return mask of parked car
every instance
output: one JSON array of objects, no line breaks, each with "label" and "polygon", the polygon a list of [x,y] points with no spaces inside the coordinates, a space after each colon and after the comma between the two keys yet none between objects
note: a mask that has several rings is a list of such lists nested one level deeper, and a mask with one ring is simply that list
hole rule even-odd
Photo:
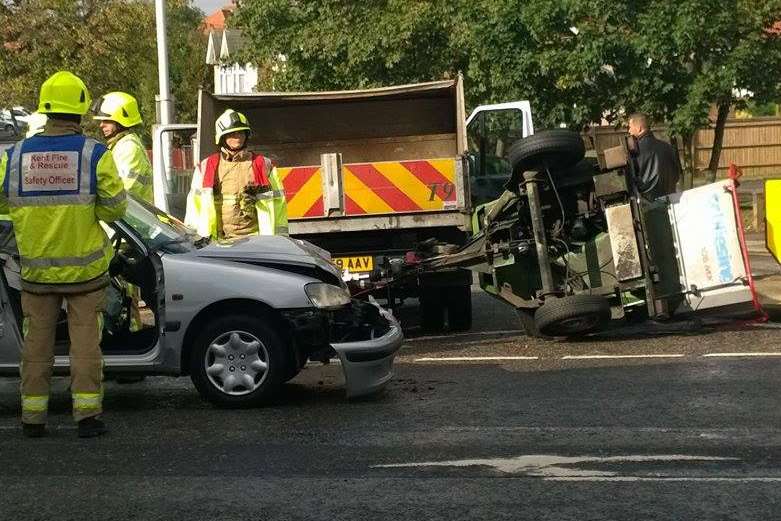
[{"label": "parked car", "polygon": [[[239,406],[257,404],[275,395],[282,384],[297,375],[309,359],[324,362],[337,357],[344,373],[348,398],[366,395],[382,390],[392,377],[394,356],[404,339],[399,325],[391,314],[374,303],[352,300],[337,268],[330,261],[326,252],[304,241],[281,237],[255,237],[219,244],[196,235],[175,218],[132,198],[125,218],[110,225],[115,256],[111,264],[112,283],[102,343],[106,374],[133,375],[189,375],[202,397],[220,406]],[[0,374],[17,375],[22,341],[18,291],[10,287],[4,273],[0,293],[4,305],[0,317]],[[68,368],[67,318],[64,313],[57,331],[55,373],[66,373]]]}]

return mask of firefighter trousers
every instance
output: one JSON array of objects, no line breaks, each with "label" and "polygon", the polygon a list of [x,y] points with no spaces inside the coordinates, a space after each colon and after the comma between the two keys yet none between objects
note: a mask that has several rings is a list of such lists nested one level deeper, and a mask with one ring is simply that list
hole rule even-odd
[{"label": "firefighter trousers", "polygon": [[23,423],[37,424],[46,423],[51,378],[54,361],[54,351],[57,322],[64,298],[66,302],[70,343],[70,357],[71,391],[73,403],[73,417],[77,421],[102,413],[102,397],[103,363],[100,345],[105,299],[105,288],[100,290],[76,294],[36,294],[22,291],[23,328],[24,340],[21,369],[22,419]]}]

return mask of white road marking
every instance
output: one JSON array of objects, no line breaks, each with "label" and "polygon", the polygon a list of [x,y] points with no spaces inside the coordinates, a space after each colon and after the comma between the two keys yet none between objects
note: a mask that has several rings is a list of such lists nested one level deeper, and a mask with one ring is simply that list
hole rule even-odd
[{"label": "white road marking", "polygon": [[[732,462],[741,461],[737,458],[725,457],[678,455],[632,455],[603,457],[587,456],[527,455],[509,458],[469,459],[432,462],[418,462],[376,465],[370,468],[410,468],[433,467],[470,467],[483,466],[490,467],[502,473],[515,474],[545,478],[574,478],[578,479],[609,478],[632,478],[636,476],[620,476],[617,472],[575,468],[579,464],[651,463],[664,462]],[[655,478],[659,479],[658,474]]]},{"label": "white road marking", "polygon": [[609,359],[622,359],[645,358],[680,358],[686,356],[683,354],[639,354],[637,355],[569,355],[561,357],[562,360],[566,360]]},{"label": "white road marking", "polygon": [[428,357],[415,359],[415,362],[436,362],[445,361],[449,362],[468,361],[504,361],[527,360],[538,360],[540,357],[532,356],[486,356],[484,357]]},{"label": "white road marking", "polygon": [[484,331],[470,332],[456,333],[444,335],[423,336],[406,339],[404,341],[410,343],[418,341],[427,340],[446,339],[455,338],[466,336],[480,336],[503,335],[520,335],[524,334],[523,330],[517,329],[515,330],[504,330]]},{"label": "white road marking", "polygon": [[781,352],[740,352],[730,353],[724,352],[726,353],[711,353],[703,354],[702,357],[774,357],[781,356]]},{"label": "white road marking", "polygon": [[770,483],[781,482],[781,477],[734,477],[726,476],[704,477],[655,477],[633,476],[593,476],[589,477],[551,477],[543,478],[544,481],[576,481],[580,482],[584,481],[597,482],[727,482],[731,483],[736,482],[757,482]]}]

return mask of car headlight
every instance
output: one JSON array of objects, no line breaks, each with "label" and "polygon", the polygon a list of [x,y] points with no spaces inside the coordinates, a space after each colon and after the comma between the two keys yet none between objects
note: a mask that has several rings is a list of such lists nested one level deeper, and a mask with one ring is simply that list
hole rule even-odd
[{"label": "car headlight", "polygon": [[341,287],[325,283],[310,283],[305,286],[305,291],[308,297],[314,306],[321,309],[331,309],[341,307],[349,304],[351,300],[349,290]]}]

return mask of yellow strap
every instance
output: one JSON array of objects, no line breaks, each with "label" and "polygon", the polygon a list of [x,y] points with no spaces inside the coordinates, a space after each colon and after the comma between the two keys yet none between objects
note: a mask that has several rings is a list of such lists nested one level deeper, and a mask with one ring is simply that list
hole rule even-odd
[{"label": "yellow strap", "polygon": [[76,409],[97,409],[101,408],[103,395],[100,393],[73,393],[72,397],[73,399],[73,407]]},{"label": "yellow strap", "polygon": [[33,395],[22,395],[22,408],[24,411],[37,412],[45,412],[48,407],[48,396],[42,395],[35,396]]}]

